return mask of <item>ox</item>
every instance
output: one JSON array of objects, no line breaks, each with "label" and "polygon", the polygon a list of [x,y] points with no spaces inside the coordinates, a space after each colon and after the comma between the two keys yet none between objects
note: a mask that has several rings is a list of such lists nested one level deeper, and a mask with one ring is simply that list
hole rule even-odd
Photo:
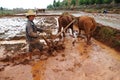
[{"label": "ox", "polygon": [[44,13],[45,11],[45,9],[36,9],[36,14],[40,12]]},{"label": "ox", "polygon": [[[58,21],[59,26],[58,33],[62,31],[62,27],[64,29],[67,25],[73,21],[74,18],[75,17],[67,12],[64,12],[63,14],[59,16]],[[73,23],[67,28],[71,28],[72,32],[73,35]],[[63,33],[63,37],[65,37],[65,32],[68,30],[66,29]],[[61,39],[61,36],[60,37]]]},{"label": "ox", "polygon": [[86,38],[87,36],[87,44],[90,44],[90,41],[94,31],[95,31],[96,27],[96,23],[94,19],[94,18],[87,16],[79,16],[81,17],[76,17],[76,23],[75,21],[74,26],[77,26],[79,30],[79,36],[81,34],[81,30],[83,30],[85,33]]}]

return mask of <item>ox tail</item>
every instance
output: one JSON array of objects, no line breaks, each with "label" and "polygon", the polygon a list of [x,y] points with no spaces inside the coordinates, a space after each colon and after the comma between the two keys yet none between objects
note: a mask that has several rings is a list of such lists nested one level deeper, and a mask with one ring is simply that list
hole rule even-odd
[{"label": "ox tail", "polygon": [[94,27],[91,32],[92,34],[96,29],[96,22],[93,18],[92,21]]}]

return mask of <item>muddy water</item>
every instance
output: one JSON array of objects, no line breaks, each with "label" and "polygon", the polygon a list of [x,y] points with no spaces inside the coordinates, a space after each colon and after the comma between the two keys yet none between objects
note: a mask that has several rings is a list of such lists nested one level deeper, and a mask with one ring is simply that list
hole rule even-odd
[{"label": "muddy water", "polygon": [[86,13],[82,12],[84,13],[80,12],[78,13],[73,13],[73,15],[78,16],[87,16],[85,15],[89,16],[94,17],[97,23],[103,24],[103,25],[112,27],[118,29],[120,29],[120,15],[118,14],[109,14],[95,13]]},{"label": "muddy water", "polygon": [[[20,64],[13,66],[11,64],[7,66],[4,67],[6,68],[2,71],[0,71],[0,80],[120,80],[120,75],[119,77],[120,71],[120,53],[115,51],[112,49],[93,39],[92,40],[92,45],[88,46],[86,44],[84,40],[85,39],[81,39],[74,45],[76,46],[72,46],[72,41],[71,37],[68,37],[65,42],[66,48],[64,51],[56,52],[54,52],[58,54],[55,56],[51,56],[46,60],[37,60],[33,61],[26,65]],[[25,40],[20,40],[22,41],[1,41],[0,44],[12,44],[21,43],[25,43]],[[0,62],[0,67],[4,65],[10,64],[8,63],[4,63]],[[98,15],[98,13],[96,17],[101,18],[103,19],[102,15]],[[0,52],[1,54],[4,50],[4,48],[2,48],[1,47]],[[110,20],[106,18],[108,17],[104,17],[108,20]],[[90,14],[85,13],[88,15]],[[94,16],[96,15],[94,14],[93,14]],[[36,21],[35,21],[36,23],[38,22]],[[107,24],[109,23],[104,23]],[[83,12],[82,14],[84,14]],[[101,19],[100,21],[102,21]],[[119,25],[118,23],[117,25]]]},{"label": "muddy water", "polygon": [[33,80],[44,80],[43,76],[44,74],[45,66],[46,62],[44,61],[40,61],[33,63],[32,70],[32,72]]},{"label": "muddy water", "polygon": [[[117,14],[112,15],[112,14],[110,15],[110,14],[106,14],[106,15],[105,14],[98,14],[99,16],[96,16],[94,15],[94,17],[98,23],[105,25],[105,26],[109,26],[120,30],[120,15],[117,15]],[[116,16],[115,16],[116,15]]]},{"label": "muddy water", "polygon": [[[0,28],[1,32],[0,33],[0,40],[10,40],[16,38],[18,39],[19,37],[23,37],[24,39],[25,35],[25,27],[27,20],[27,18],[23,17],[2,17],[4,18],[0,18],[0,25],[1,23]],[[43,28],[48,29],[58,27],[57,18],[58,17],[36,17],[34,21],[37,26]]]},{"label": "muddy water", "polygon": [[[72,37],[69,37],[65,39],[65,42],[66,48],[64,51],[56,52],[54,52],[58,54],[55,56],[51,56],[46,60],[39,60],[30,61],[30,63],[25,65],[21,64],[13,66],[11,65],[7,66],[3,71],[0,71],[0,79],[3,80],[120,80],[120,75],[119,77],[120,71],[120,53],[118,52],[93,39],[92,40],[92,44],[88,46],[86,44],[84,39],[80,39],[80,40],[76,42],[75,46],[72,45]],[[4,63],[0,63],[1,64],[6,64]]]},{"label": "muddy water", "polygon": [[[0,33],[0,40],[9,40],[15,37],[25,37],[25,27],[27,19],[24,17],[2,17],[4,18],[0,18],[0,25],[1,23],[0,28],[1,32]],[[79,11],[71,11],[69,12],[75,16],[84,16],[82,15],[86,16],[84,15],[90,16],[95,18],[96,22],[100,23],[107,26],[113,27],[119,29],[120,29],[120,17],[119,19],[120,15],[118,14],[110,14],[94,13],[87,13]],[[58,28],[58,17],[36,17],[34,21],[35,23],[36,24],[40,26],[38,27],[42,26],[42,28]],[[53,12],[55,11],[51,12],[53,11],[49,12],[49,11],[45,13],[43,13],[47,15],[48,14],[54,15],[55,14],[59,14],[59,15],[63,13],[65,11],[59,11]]]},{"label": "muddy water", "polygon": [[24,40],[13,40],[9,41],[0,41],[0,44],[15,44],[22,43],[26,43],[26,41]]},{"label": "muddy water", "polygon": [[[67,39],[65,43],[66,45],[66,50],[61,52],[56,55],[58,56],[53,57],[49,57],[46,61],[40,62],[39,62],[35,64],[36,66],[33,66],[33,69],[37,69],[37,72],[41,72],[37,74],[39,74],[39,78],[35,79],[38,80],[120,80],[120,75],[119,77],[120,71],[120,57],[119,53],[108,47],[94,40],[92,41],[94,41],[91,46],[87,46],[84,42],[84,40],[82,40],[79,42],[73,47],[70,40]],[[39,66],[39,68],[35,68],[36,67],[38,64]]]},{"label": "muddy water", "polygon": [[10,66],[6,67],[4,71],[2,72],[0,72],[0,80],[33,80],[33,78],[31,72],[31,66],[29,65],[19,65],[15,66]]}]

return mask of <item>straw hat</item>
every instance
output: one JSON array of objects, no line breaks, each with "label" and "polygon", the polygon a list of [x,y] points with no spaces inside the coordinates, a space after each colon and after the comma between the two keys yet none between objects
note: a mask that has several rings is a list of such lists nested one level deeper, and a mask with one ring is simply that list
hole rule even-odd
[{"label": "straw hat", "polygon": [[28,10],[28,13],[27,11],[26,16],[35,15],[36,17],[36,13],[32,10]]}]

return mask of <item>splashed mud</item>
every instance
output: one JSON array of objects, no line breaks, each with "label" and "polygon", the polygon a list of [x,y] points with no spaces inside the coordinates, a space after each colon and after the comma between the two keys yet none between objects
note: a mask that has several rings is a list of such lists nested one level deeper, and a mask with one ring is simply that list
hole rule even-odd
[{"label": "splashed mud", "polygon": [[[53,56],[49,56],[48,59],[42,60],[38,59],[30,60],[27,59],[23,62],[15,65],[11,62],[4,62],[0,61],[0,80],[120,80],[120,75],[119,77],[120,71],[120,52],[116,52],[114,49],[110,48],[99,42],[93,39],[92,40],[92,44],[90,45],[86,45],[86,41],[85,40],[80,38],[75,44],[75,46],[72,45],[72,38],[73,37],[69,36],[65,39],[64,45],[65,43],[65,50],[62,50],[58,52],[53,52],[57,55]],[[9,45],[7,44],[13,45],[17,43],[23,44],[24,43],[25,45],[25,40],[18,41],[18,40],[16,41],[1,41],[0,44],[4,44]],[[0,47],[0,55],[1,57],[2,53],[6,53],[6,50],[4,46]],[[8,32],[8,29],[5,28],[8,26],[3,26],[4,31],[0,33],[1,36],[2,34],[3,36],[4,32]],[[20,20],[24,21],[23,22],[23,25],[25,20],[20,18],[21,19],[17,21],[18,25]],[[98,16],[98,14],[90,14],[91,15]],[[103,18],[101,16],[100,14],[99,18]],[[8,20],[6,18],[2,20]],[[54,26],[56,25],[59,26],[56,23]],[[14,23],[14,19],[12,19],[13,21]],[[54,25],[50,25],[48,26],[52,26]],[[13,52],[14,54],[17,52]],[[88,15],[90,15],[89,14],[85,13]],[[36,21],[35,21],[36,23],[38,22]],[[78,16],[80,15],[79,13]],[[18,47],[20,48],[19,45]],[[109,16],[108,14],[107,16]],[[107,18],[106,16],[105,18]],[[43,17],[42,19],[44,19]],[[24,27],[26,26],[22,26]],[[3,19],[0,19],[1,20]]]},{"label": "splashed mud", "polygon": [[[35,60],[29,63],[29,65],[24,65],[10,66],[6,67],[3,71],[0,71],[0,78],[3,80],[11,80],[9,79],[16,80],[55,80],[94,80],[119,80],[120,78],[119,73],[120,75],[120,57],[119,53],[112,49],[97,41],[93,39],[92,38],[92,43],[90,46],[86,45],[85,41],[82,39],[76,42],[75,46],[73,46],[71,41],[71,37],[69,37],[65,39],[65,43],[66,49],[63,51],[58,52],[56,56],[51,56],[46,60]],[[21,79],[18,79],[19,78]]]}]

